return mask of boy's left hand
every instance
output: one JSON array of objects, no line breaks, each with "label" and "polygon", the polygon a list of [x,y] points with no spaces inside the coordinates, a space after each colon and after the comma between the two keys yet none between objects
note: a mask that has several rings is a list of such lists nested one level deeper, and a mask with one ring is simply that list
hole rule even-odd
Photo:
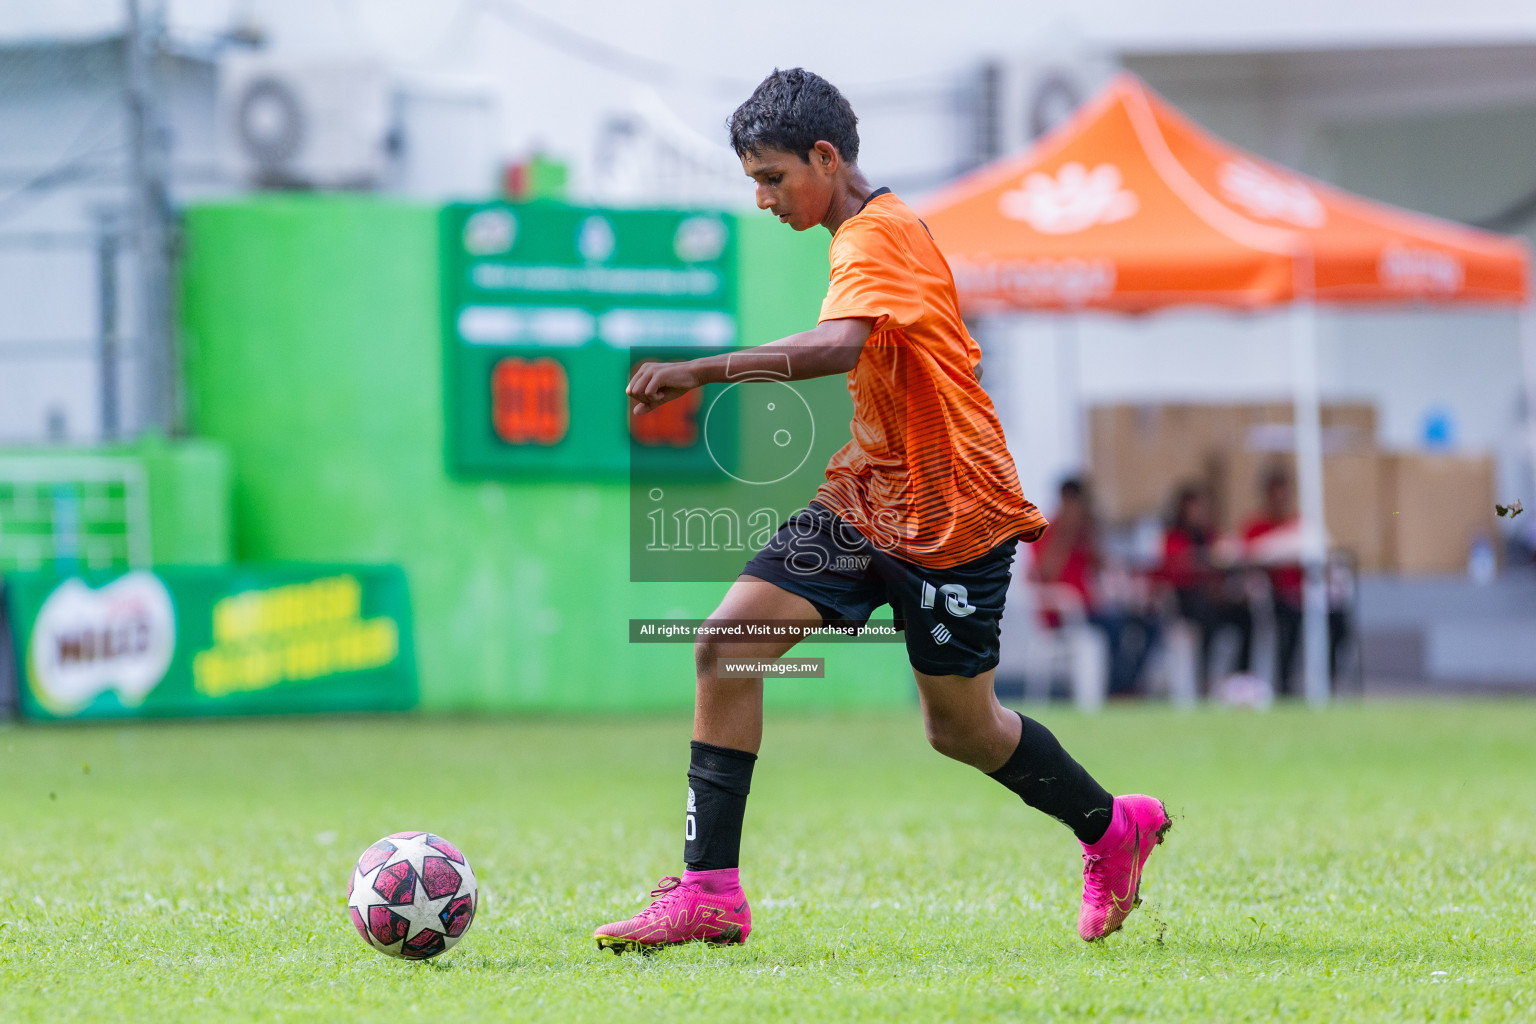
[{"label": "boy's left hand", "polygon": [[636,401],[632,410],[637,416],[679,397],[704,383],[690,361],[680,362],[656,362],[644,363],[636,369],[626,388],[626,394]]}]

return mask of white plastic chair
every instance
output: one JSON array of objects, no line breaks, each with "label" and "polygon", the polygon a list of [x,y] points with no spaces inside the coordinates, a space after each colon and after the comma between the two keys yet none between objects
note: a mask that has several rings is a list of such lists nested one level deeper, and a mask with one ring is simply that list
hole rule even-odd
[{"label": "white plastic chair", "polygon": [[1166,684],[1169,698],[1173,706],[1182,709],[1194,708],[1199,698],[1199,663],[1201,648],[1200,630],[1196,624],[1183,618],[1173,617],[1166,620],[1160,644],[1161,676]]},{"label": "white plastic chair", "polygon": [[[1045,700],[1056,680],[1068,681],[1074,704],[1082,711],[1093,712],[1102,707],[1107,693],[1110,654],[1106,635],[1087,620],[1086,610],[1078,592],[1066,585],[1037,583],[1026,579],[1024,573],[1014,572],[1002,622],[1002,645],[999,675],[1005,678],[1023,678],[1026,700]],[[1061,625],[1053,628],[1045,624],[1041,613],[1054,611]]]},{"label": "white plastic chair", "polygon": [[[1173,706],[1188,709],[1199,702],[1199,680],[1202,669],[1214,688],[1231,674],[1248,669],[1237,664],[1239,640],[1234,627],[1223,628],[1216,636],[1207,660],[1202,664],[1201,631],[1196,623],[1178,616],[1176,610],[1170,609],[1164,625],[1157,676],[1167,689],[1167,694]],[[1252,621],[1251,653],[1255,674],[1273,693],[1276,635],[1272,595],[1267,575],[1260,571],[1249,571],[1243,578],[1244,593]]]}]

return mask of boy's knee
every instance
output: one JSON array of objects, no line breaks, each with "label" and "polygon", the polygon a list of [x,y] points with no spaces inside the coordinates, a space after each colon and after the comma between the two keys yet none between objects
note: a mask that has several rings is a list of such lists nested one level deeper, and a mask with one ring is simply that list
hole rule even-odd
[{"label": "boy's knee", "polygon": [[[712,683],[720,681],[719,673],[721,659],[743,659],[753,656],[749,653],[744,654],[740,645],[733,645],[710,639],[703,639],[695,642],[694,649],[695,673],[698,681]],[[724,680],[726,682],[740,682],[740,678]]]},{"label": "boy's knee", "polygon": [[721,653],[721,646],[715,639],[700,639],[694,643],[694,656],[696,676],[700,678],[714,678]]},{"label": "boy's knee", "polygon": [[952,734],[944,728],[931,721],[925,723],[927,741],[933,750],[946,756],[953,756],[954,742]]},{"label": "boy's knee", "polygon": [[953,759],[966,761],[975,743],[974,730],[968,727],[967,723],[955,717],[937,713],[931,713],[925,716],[925,729],[928,742],[935,751]]}]

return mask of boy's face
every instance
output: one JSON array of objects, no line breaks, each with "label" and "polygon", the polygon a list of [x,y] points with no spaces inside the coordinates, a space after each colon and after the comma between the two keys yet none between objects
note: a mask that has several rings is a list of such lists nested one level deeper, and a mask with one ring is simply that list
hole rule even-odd
[{"label": "boy's face", "polygon": [[744,172],[756,182],[756,205],[761,209],[768,210],[797,231],[802,231],[822,223],[827,217],[834,195],[835,175],[842,162],[835,148],[826,142],[817,142],[809,154],[809,162],[791,151],[766,148],[756,153],[743,154],[740,158]]}]

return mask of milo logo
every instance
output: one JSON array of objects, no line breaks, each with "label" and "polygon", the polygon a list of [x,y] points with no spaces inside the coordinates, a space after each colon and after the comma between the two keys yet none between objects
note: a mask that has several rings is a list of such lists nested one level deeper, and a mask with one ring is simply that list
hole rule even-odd
[{"label": "milo logo", "polygon": [[103,692],[114,689],[124,706],[136,706],[162,681],[170,665],[175,647],[175,613],[166,586],[152,573],[135,570],[96,591],[77,579],[66,580],[48,596],[34,622],[28,647],[27,671],[29,685],[38,702],[52,714],[64,716],[78,713]]}]

